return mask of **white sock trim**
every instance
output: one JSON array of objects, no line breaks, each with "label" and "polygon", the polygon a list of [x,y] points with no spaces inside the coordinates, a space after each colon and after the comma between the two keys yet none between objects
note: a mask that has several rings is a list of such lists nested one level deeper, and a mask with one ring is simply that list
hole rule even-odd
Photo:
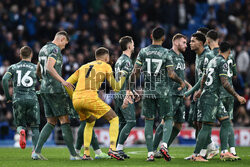
[{"label": "white sock trim", "polygon": [[227,148],[226,150],[222,150],[221,153],[227,153],[228,152]]},{"label": "white sock trim", "polygon": [[162,145],[167,148],[168,147],[167,143],[164,143],[163,141]]},{"label": "white sock trim", "polygon": [[124,146],[125,145],[119,144],[118,143],[116,150],[118,151],[119,150],[123,150]]},{"label": "white sock trim", "polygon": [[148,157],[151,157],[149,156],[154,155],[154,153],[152,152],[148,152]]},{"label": "white sock trim", "polygon": [[207,149],[203,149],[200,151],[200,155],[204,157],[205,157],[207,153]]},{"label": "white sock trim", "polygon": [[236,154],[236,152],[235,147],[230,147],[230,153],[235,154]]}]

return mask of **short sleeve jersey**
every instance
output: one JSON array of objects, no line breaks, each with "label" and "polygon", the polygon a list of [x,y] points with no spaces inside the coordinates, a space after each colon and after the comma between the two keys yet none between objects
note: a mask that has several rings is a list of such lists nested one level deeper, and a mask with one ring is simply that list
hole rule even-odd
[{"label": "short sleeve jersey", "polygon": [[[236,65],[235,58],[235,54],[233,53],[231,53],[228,58],[227,60],[228,68],[227,77],[228,75],[228,82],[229,82],[231,86],[233,86],[232,79],[232,77],[237,75]],[[226,97],[233,97],[232,95],[225,90],[223,86],[221,86],[220,91],[220,96],[221,98]]]},{"label": "short sleeve jersey", "polygon": [[204,68],[204,64],[206,56],[209,52],[207,49],[204,49],[204,50],[200,55],[196,54],[195,67],[195,82],[197,83],[200,78],[202,77]]},{"label": "short sleeve jersey", "polygon": [[[175,71],[175,72],[179,78],[180,77],[183,80],[185,80],[185,65],[184,56],[180,53],[179,55],[175,53],[173,49],[170,49],[169,52],[170,56],[171,55]],[[170,87],[171,92],[172,90],[172,95],[183,95],[183,94],[186,90],[185,88],[180,91],[178,91],[178,89],[180,86],[180,84],[173,81],[174,80],[169,79]]]},{"label": "short sleeve jersey", "polygon": [[13,87],[13,102],[20,99],[37,99],[36,93],[35,90],[35,86],[37,82],[36,71],[36,65],[28,61],[20,61],[19,63],[11,65],[9,68],[7,73],[8,73],[11,75]]},{"label": "short sleeve jersey", "polygon": [[219,56],[214,57],[208,64],[206,71],[206,74],[207,78],[205,82],[204,90],[205,92],[214,93],[218,95],[219,95],[219,91],[221,86],[220,76],[224,76],[227,77],[228,69],[228,65],[226,61],[223,56],[219,55]]},{"label": "short sleeve jersey", "polygon": [[43,46],[39,53],[39,60],[41,69],[42,77],[43,78],[41,84],[41,93],[64,93],[65,91],[65,90],[61,83],[54,78],[54,77],[50,75],[46,68],[48,59],[51,58],[55,59],[56,61],[55,65],[54,66],[55,69],[60,76],[62,75],[62,71],[63,59],[60,48],[56,45],[52,43],[48,43],[44,46]]},{"label": "short sleeve jersey", "polygon": [[203,71],[204,73],[206,69],[208,64],[210,61],[211,60],[216,56],[219,54],[219,48],[213,48],[215,49],[211,50],[210,51],[206,53],[204,60],[203,67]]},{"label": "short sleeve jersey", "polygon": [[118,58],[118,59],[115,65],[115,78],[118,83],[119,79],[120,81],[121,75],[122,74],[126,76],[126,79],[121,89],[118,93],[119,94],[126,94],[126,91],[125,90],[127,86],[129,77],[131,74],[133,69],[133,65],[132,61],[127,55],[123,54]]},{"label": "short sleeve jersey", "polygon": [[157,98],[164,97],[170,95],[169,79],[166,68],[174,65],[173,64],[172,58],[168,52],[168,49],[161,47],[163,46],[157,45],[149,45],[148,47],[141,49],[137,57],[136,64],[142,67],[142,71],[144,76],[144,94],[147,95],[153,95]]},{"label": "short sleeve jersey", "polygon": [[96,60],[98,61],[93,61],[89,63],[82,66],[69,77],[67,81],[73,84],[77,83],[75,90],[73,94],[73,99],[81,98],[83,93],[85,95],[86,93],[90,95],[90,96],[93,95],[98,96],[97,92],[106,78],[107,79],[109,83],[114,82],[111,78],[114,78],[110,76],[114,74],[113,73],[111,66],[105,62],[100,60]]}]

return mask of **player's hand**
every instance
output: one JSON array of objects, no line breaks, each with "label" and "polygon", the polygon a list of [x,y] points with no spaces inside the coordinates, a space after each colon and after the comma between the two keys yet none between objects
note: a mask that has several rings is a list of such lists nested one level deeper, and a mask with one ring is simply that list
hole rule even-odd
[{"label": "player's hand", "polygon": [[122,107],[123,109],[127,108],[129,103],[132,104],[133,104],[133,99],[135,98],[133,93],[131,92],[133,91],[127,90],[126,93],[126,95],[123,102]]},{"label": "player's hand", "polygon": [[63,86],[64,86],[72,90],[76,89],[74,88],[76,87],[72,84],[68,82],[64,81],[63,83],[62,81]]},{"label": "player's hand", "polygon": [[140,95],[134,90],[133,89],[135,99],[135,103],[136,102],[140,101]]},{"label": "player's hand", "polygon": [[190,96],[186,96],[184,92],[183,98],[185,99],[183,100],[189,100],[191,98],[191,94]]},{"label": "player's hand", "polygon": [[180,91],[185,88],[185,84],[182,80],[182,82],[179,88],[178,87],[178,91]]},{"label": "player's hand", "polygon": [[11,103],[13,101],[11,100],[7,100],[7,103]]},{"label": "player's hand", "polygon": [[194,95],[193,100],[196,101],[197,101],[198,98],[200,98],[202,92],[200,88],[199,90],[194,93]]},{"label": "player's hand", "polygon": [[245,104],[246,103],[246,99],[245,98],[241,96],[237,96],[237,100],[241,103],[239,104]]}]

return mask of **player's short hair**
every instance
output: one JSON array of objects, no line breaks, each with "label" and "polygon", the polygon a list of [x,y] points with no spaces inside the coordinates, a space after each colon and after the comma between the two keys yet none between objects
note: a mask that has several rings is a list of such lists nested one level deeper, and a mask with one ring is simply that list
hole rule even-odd
[{"label": "player's short hair", "polygon": [[67,41],[71,40],[69,38],[69,37],[68,33],[65,31],[60,31],[56,33],[56,36],[61,35],[66,37]]},{"label": "player's short hair", "polygon": [[158,27],[154,28],[152,32],[152,36],[154,40],[160,40],[164,35],[165,37],[165,30],[161,27]]},{"label": "player's short hair", "polygon": [[220,51],[223,53],[224,53],[231,49],[231,45],[227,42],[223,41],[223,43],[222,41],[219,47]]},{"label": "player's short hair", "polygon": [[205,27],[202,27],[200,28],[196,31],[200,31],[202,34],[206,35],[209,30],[209,29]]},{"label": "player's short hair", "polygon": [[185,35],[178,33],[174,35],[172,39],[172,42],[178,39],[179,39],[183,38],[187,40],[187,37]]},{"label": "player's short hair", "polygon": [[103,47],[98,47],[100,48],[96,49],[95,53],[95,57],[100,57],[106,54],[109,54],[109,50],[107,48]]},{"label": "player's short hair", "polygon": [[24,46],[20,49],[20,53],[23,58],[29,58],[33,52],[31,48],[28,46]]},{"label": "player's short hair", "polygon": [[132,43],[132,39],[133,40],[131,36],[125,36],[123,37],[119,40],[119,43],[122,50],[123,51],[127,50],[127,47],[128,43]]},{"label": "player's short hair", "polygon": [[204,45],[206,41],[206,40],[205,36],[201,33],[195,33],[191,35],[193,36],[191,37],[195,37],[198,41],[201,41]]},{"label": "player's short hair", "polygon": [[213,30],[209,30],[206,36],[210,38],[215,41],[219,38],[217,31]]}]

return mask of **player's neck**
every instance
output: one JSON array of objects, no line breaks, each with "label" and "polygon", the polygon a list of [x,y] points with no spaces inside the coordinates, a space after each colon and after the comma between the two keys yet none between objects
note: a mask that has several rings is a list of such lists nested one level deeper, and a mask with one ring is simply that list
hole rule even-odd
[{"label": "player's neck", "polygon": [[20,61],[26,61],[31,62],[31,59],[30,58],[24,59],[24,58]]},{"label": "player's neck", "polygon": [[201,47],[195,52],[199,55],[201,55],[205,49],[204,47]]},{"label": "player's neck", "polygon": [[57,41],[55,40],[53,40],[52,43],[59,47],[61,49],[62,49],[59,45]]},{"label": "player's neck", "polygon": [[172,48],[174,52],[178,55],[180,54],[180,52],[174,45]]},{"label": "player's neck", "polygon": [[212,51],[214,48],[219,48],[219,44],[215,42],[213,44],[212,42],[209,46]]},{"label": "player's neck", "polygon": [[220,53],[220,55],[221,55],[227,60],[229,55],[228,55],[224,53]]},{"label": "player's neck", "polygon": [[128,56],[130,59],[131,55],[131,52],[129,50],[125,50],[125,52],[124,50],[122,54],[124,54]]},{"label": "player's neck", "polygon": [[160,41],[154,41],[153,39],[152,45],[158,45],[162,46],[162,43],[164,42]]}]

